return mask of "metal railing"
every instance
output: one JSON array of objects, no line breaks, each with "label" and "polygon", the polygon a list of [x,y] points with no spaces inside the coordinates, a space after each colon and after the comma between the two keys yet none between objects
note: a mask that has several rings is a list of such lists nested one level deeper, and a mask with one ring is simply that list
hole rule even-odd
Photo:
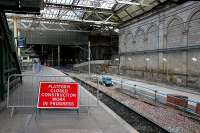
[{"label": "metal railing", "polygon": [[[7,100],[7,107],[12,109],[13,110],[16,108],[37,108],[38,96],[39,89],[39,85],[40,81],[59,82],[76,82],[72,79],[73,78],[66,75],[62,76],[58,75],[47,75],[29,74],[14,74],[8,77]],[[97,107],[99,99],[94,99],[89,92],[80,85],[79,84],[78,89],[79,107],[88,107],[88,109],[91,107]],[[11,87],[10,82],[12,78],[18,78],[22,79],[21,81],[15,84]],[[11,111],[11,117],[12,115],[13,111],[12,113]]]},{"label": "metal railing", "polygon": [[[159,91],[155,89],[154,89],[139,85],[127,83],[122,79],[120,80],[116,80],[116,79],[112,81],[115,82],[117,86],[117,88],[122,89],[120,90],[125,90],[128,95],[136,95],[141,96],[141,97],[155,102],[156,105],[158,103],[163,104],[169,106],[171,106],[177,109],[179,109],[183,111],[197,116],[200,117],[200,114],[196,112],[197,105],[200,103],[200,101],[192,100],[188,98],[183,96],[183,97],[179,95],[173,95],[164,93]],[[169,100],[170,99],[172,100]]]},{"label": "metal railing", "polygon": [[21,70],[24,71],[32,71],[33,68],[33,64],[34,63],[30,62],[25,63],[27,62],[19,64],[21,65]]}]

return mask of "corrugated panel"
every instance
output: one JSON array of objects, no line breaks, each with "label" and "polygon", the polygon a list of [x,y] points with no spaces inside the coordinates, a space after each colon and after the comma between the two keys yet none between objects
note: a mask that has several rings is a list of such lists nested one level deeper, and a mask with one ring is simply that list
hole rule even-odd
[{"label": "corrugated panel", "polygon": [[22,31],[21,34],[25,36],[27,41],[27,44],[41,44],[58,45],[83,45],[88,43],[88,34],[86,33],[77,32],[63,31],[46,31],[34,30],[36,31],[32,31],[26,32],[28,31]]},{"label": "corrugated panel", "polygon": [[34,8],[32,7],[39,8],[42,6],[42,1],[44,0],[20,0],[21,6],[23,7],[27,7],[25,8],[30,7],[31,7]]},{"label": "corrugated panel", "polygon": [[125,21],[130,19],[131,17],[127,15],[128,16],[123,17],[122,20]]},{"label": "corrugated panel", "polygon": [[133,17],[141,14],[145,11],[141,10],[137,10],[136,12],[132,13],[132,15]]},{"label": "corrugated panel", "polygon": [[[23,12],[30,13],[34,13],[39,14],[40,12],[40,10],[43,5],[44,1],[42,0],[0,0],[0,8],[3,10],[7,10],[5,11],[10,12],[25,13]],[[20,2],[20,6],[19,4]]]},{"label": "corrugated panel", "polygon": [[127,13],[124,11],[121,12],[117,14],[120,18],[126,17],[124,16],[127,16]]},{"label": "corrugated panel", "polygon": [[134,5],[131,6],[126,9],[130,14],[132,12],[140,9],[138,6]]},{"label": "corrugated panel", "polygon": [[143,7],[145,11],[146,11],[150,10],[158,4],[159,3],[154,2],[156,3],[151,4],[151,6],[147,6]]},{"label": "corrugated panel", "polygon": [[144,0],[143,3],[145,4],[149,4],[157,0]]}]

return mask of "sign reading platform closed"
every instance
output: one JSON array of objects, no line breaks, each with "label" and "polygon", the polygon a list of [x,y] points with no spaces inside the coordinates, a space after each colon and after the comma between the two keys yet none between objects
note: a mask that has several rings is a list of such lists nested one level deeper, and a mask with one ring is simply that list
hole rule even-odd
[{"label": "sign reading platform closed", "polygon": [[39,90],[38,99],[37,108],[44,109],[77,109],[79,108],[78,103],[78,83],[69,83],[51,82],[40,82],[40,86]]}]

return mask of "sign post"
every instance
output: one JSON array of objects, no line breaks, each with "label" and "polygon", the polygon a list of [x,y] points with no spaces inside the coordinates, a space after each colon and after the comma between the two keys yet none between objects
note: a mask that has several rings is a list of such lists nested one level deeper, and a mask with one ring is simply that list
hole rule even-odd
[{"label": "sign post", "polygon": [[42,109],[77,109],[79,108],[78,101],[78,83],[69,83],[51,82],[40,82],[40,86],[39,90],[38,99],[37,108]]},{"label": "sign post", "polygon": [[26,44],[26,40],[25,37],[19,37],[18,40],[18,48],[24,48]]}]

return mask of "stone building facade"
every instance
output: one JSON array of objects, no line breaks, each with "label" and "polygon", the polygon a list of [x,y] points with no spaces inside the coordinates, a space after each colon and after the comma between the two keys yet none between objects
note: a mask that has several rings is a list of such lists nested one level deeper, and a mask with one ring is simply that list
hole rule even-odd
[{"label": "stone building facade", "polygon": [[122,25],[120,29],[119,42],[120,68],[121,72],[130,76],[150,80],[165,82],[182,86],[194,87],[195,88],[200,88],[200,2],[196,1],[190,1],[178,6],[157,12],[147,14],[140,17],[137,21],[133,20]]}]

